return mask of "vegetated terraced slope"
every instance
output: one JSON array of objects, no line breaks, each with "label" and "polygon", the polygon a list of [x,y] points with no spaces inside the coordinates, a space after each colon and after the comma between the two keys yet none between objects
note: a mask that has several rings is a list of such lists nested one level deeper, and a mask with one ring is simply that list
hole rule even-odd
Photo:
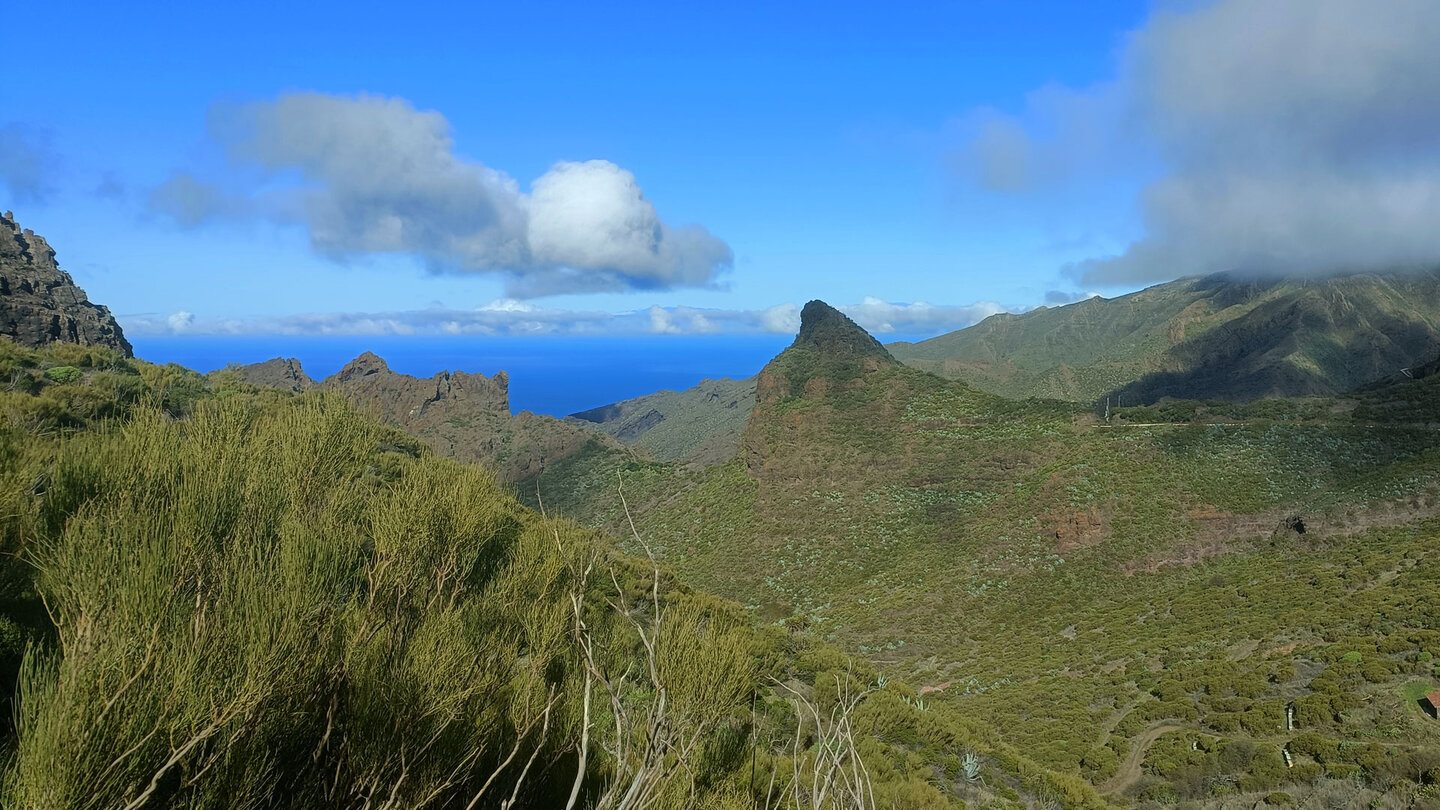
[{"label": "vegetated terraced slope", "polygon": [[[1317,398],[1238,404],[1177,403],[1119,410],[1108,424],[1087,407],[1055,401],[1012,401],[902,365],[840,313],[812,303],[797,340],[758,376],[756,407],[735,461],[702,472],[640,463],[623,473],[625,495],[645,541],[689,582],[739,600],[759,617],[839,644],[937,690],[925,697],[982,721],[1047,765],[1106,783],[1149,728],[1180,725],[1196,739],[1163,736],[1143,755],[1144,779],[1115,781],[1135,797],[1210,798],[1213,790],[1244,796],[1286,788],[1301,797],[1362,779],[1374,796],[1423,778],[1426,752],[1440,752],[1440,729],[1420,723],[1393,694],[1408,678],[1433,676],[1440,603],[1424,572],[1439,562],[1440,380],[1431,378],[1337,400]],[[557,507],[597,525],[625,526],[614,480],[577,465]],[[1303,733],[1300,769],[1275,768],[1281,745]],[[1296,704],[1298,728],[1286,732],[1283,707]],[[1094,731],[1108,722],[1115,731],[1098,741]]]},{"label": "vegetated terraced slope", "polygon": [[1440,350],[1440,271],[1408,274],[1367,274],[1303,281],[1254,279],[1226,274],[1178,280],[1114,299],[1093,298],[1066,306],[993,316],[974,326],[918,343],[891,343],[891,353],[907,364],[1010,397],[1048,397],[1089,403],[1111,396],[1126,404],[1150,404],[1164,397],[1247,401],[1269,396],[1329,395],[1347,391],[1434,357]]}]

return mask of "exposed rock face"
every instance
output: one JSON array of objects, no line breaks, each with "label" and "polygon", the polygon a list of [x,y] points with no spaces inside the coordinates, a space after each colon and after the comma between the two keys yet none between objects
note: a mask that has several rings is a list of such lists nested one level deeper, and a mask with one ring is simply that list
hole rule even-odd
[{"label": "exposed rock face", "polygon": [[261,363],[234,366],[227,370],[236,374],[241,381],[252,385],[282,389],[297,393],[313,387],[317,384],[305,373],[298,360],[291,358],[280,358],[276,357]]},{"label": "exposed rock face", "polygon": [[460,410],[509,416],[508,377],[502,370],[494,378],[460,372],[441,372],[428,379],[421,379],[392,372],[382,358],[370,352],[365,352],[324,382],[325,386],[343,391],[353,401],[360,402],[375,410],[381,418],[403,428],[410,424],[425,421],[426,414],[436,408],[446,412]]},{"label": "exposed rock face", "polygon": [[512,416],[508,396],[508,376],[502,371],[493,376],[446,371],[424,379],[394,372],[383,359],[367,351],[321,382],[311,380],[296,360],[279,358],[233,369],[244,382],[298,392],[312,388],[336,391],[360,409],[426,442],[436,453],[465,462],[479,463],[494,469],[501,481],[516,483],[536,475],[546,466],[575,455],[596,441],[617,450],[621,446],[609,438],[553,418],[526,412]]},{"label": "exposed rock face", "polygon": [[133,356],[133,348],[125,339],[120,327],[106,307],[91,303],[69,274],[57,267],[54,251],[43,238],[28,230],[21,230],[10,211],[0,216],[0,334],[28,346],[41,346],[56,342],[110,346],[128,357]]},{"label": "exposed rock face", "polygon": [[873,357],[879,360],[895,362],[889,351],[877,340],[847,316],[820,300],[812,300],[805,305],[801,313],[801,327],[793,346],[810,346],[819,351],[823,359]]}]

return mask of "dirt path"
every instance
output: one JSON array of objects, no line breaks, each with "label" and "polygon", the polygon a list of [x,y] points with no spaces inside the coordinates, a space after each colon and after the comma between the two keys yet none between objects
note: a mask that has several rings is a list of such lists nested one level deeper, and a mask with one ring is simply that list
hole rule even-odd
[{"label": "dirt path", "polygon": [[1127,705],[1117,708],[1110,718],[1101,726],[1092,747],[1104,746],[1112,733],[1127,714],[1135,708],[1150,695],[1142,693],[1133,698]]},{"label": "dirt path", "polygon": [[1151,727],[1132,740],[1130,753],[1121,764],[1115,776],[1098,786],[1101,792],[1107,794],[1120,794],[1138,782],[1143,775],[1142,764],[1149,747],[1160,737],[1169,732],[1183,730],[1183,726],[1168,724]]},{"label": "dirt path", "polygon": [[[1134,786],[1143,776],[1143,762],[1148,749],[1163,735],[1174,731],[1191,730],[1214,736],[1215,732],[1203,728],[1193,723],[1179,724],[1172,720],[1153,725],[1130,740],[1131,746],[1130,752],[1113,777],[1096,787],[1103,794],[1118,795]],[[1290,731],[1282,734],[1260,735],[1237,735],[1230,738],[1255,743],[1268,743],[1284,748],[1294,735]],[[1372,740],[1389,748],[1398,748],[1410,750],[1422,750],[1424,745],[1411,742],[1383,739]],[[1109,732],[1105,732],[1099,744],[1103,743]]]}]

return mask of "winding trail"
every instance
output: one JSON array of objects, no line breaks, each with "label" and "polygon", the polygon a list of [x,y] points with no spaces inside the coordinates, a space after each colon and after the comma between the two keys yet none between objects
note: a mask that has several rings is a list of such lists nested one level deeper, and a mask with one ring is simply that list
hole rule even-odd
[{"label": "winding trail", "polygon": [[1130,752],[1120,766],[1116,774],[1098,787],[1102,793],[1115,795],[1124,792],[1138,782],[1143,775],[1142,764],[1150,746],[1163,735],[1169,732],[1183,730],[1184,726],[1168,724],[1150,727],[1132,740]]}]

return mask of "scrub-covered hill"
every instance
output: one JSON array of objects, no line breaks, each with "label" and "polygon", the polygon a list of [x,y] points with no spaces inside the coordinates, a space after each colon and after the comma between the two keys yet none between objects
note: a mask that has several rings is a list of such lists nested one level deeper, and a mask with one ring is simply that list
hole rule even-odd
[{"label": "scrub-covered hill", "polygon": [[1434,357],[1440,350],[1440,273],[1357,275],[1307,281],[1250,279],[1226,274],[1178,280],[1115,299],[1092,298],[1067,306],[992,316],[977,325],[921,342],[891,344],[891,352],[905,363],[1009,397],[1041,396],[1090,403],[1109,396],[1124,404],[1150,404],[1164,397],[1247,401],[1265,397],[1330,395],[1348,391]]},{"label": "scrub-covered hill", "polygon": [[1044,769],[983,724],[921,700],[915,689],[824,643],[756,625],[740,607],[679,584],[668,570],[618,552],[612,539],[520,506],[482,467],[459,464],[360,411],[336,392],[293,393],[128,359],[109,349],[61,345],[37,352],[0,339],[0,367],[13,384],[0,393],[0,679],[5,701],[0,737],[0,805],[21,808],[194,807],[680,808],[959,807],[980,805],[1106,807],[1094,789],[1072,775]]},{"label": "scrub-covered hill", "polygon": [[659,461],[680,461],[704,466],[729,460],[737,452],[740,435],[749,419],[755,400],[755,379],[735,380],[706,380],[691,388],[681,391],[662,391],[574,414],[565,419],[607,434],[630,446],[640,448]]},{"label": "scrub-covered hill", "polygon": [[[637,462],[623,476],[632,514],[648,542],[688,583],[736,599],[758,617],[838,644],[935,691],[925,699],[987,723],[1048,767],[1080,773],[1103,789],[1144,801],[1256,802],[1274,791],[1317,802],[1332,794],[1409,796],[1440,759],[1440,731],[1406,695],[1435,681],[1440,605],[1425,572],[1440,560],[1440,437],[1432,379],[1337,400],[1318,398],[1226,405],[1197,402],[1119,409],[1107,423],[1087,407],[1054,401],[1014,401],[902,365],[840,313],[816,302],[806,308],[800,337],[759,374],[756,408],[736,461],[700,472]],[[544,495],[554,508],[601,526],[624,526],[624,511],[579,483],[608,475],[577,462]]]}]

